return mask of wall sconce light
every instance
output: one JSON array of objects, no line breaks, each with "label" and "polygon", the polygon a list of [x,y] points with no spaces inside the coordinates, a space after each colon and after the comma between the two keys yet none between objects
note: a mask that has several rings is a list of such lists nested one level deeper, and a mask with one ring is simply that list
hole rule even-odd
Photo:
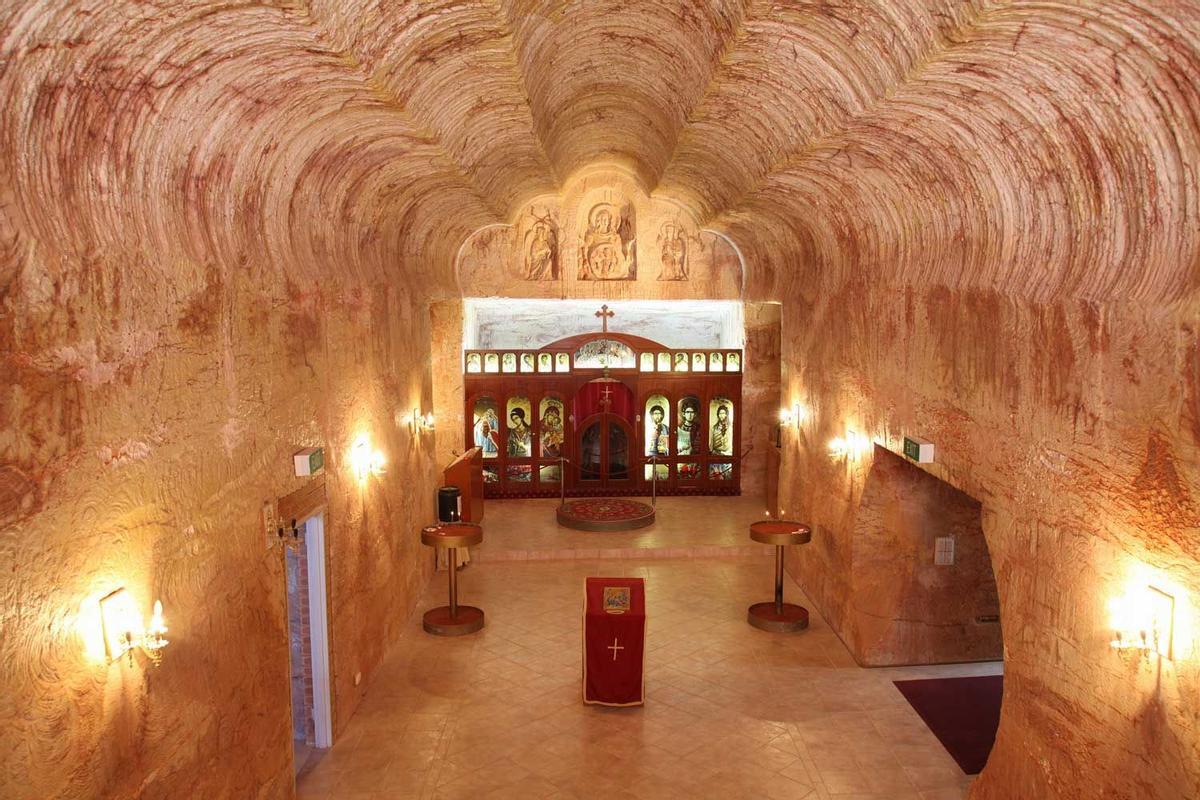
[{"label": "wall sconce light", "polygon": [[864,435],[848,430],[844,436],[835,438],[830,442],[829,448],[832,456],[846,458],[850,460],[856,460],[871,449],[873,445],[871,439]]},{"label": "wall sconce light", "polygon": [[123,588],[119,588],[100,600],[101,619],[106,654],[110,663],[128,653],[131,664],[134,649],[139,647],[156,667],[161,663],[163,648],[169,643],[165,636],[167,629],[163,617],[161,600],[156,600],[149,626],[144,626],[142,616],[136,608],[128,592]]},{"label": "wall sconce light", "polygon": [[350,456],[350,463],[355,476],[361,484],[371,475],[380,476],[386,473],[386,460],[382,452],[372,448],[369,439],[366,435],[362,435],[356,440],[351,449]]},{"label": "wall sconce light", "polygon": [[420,414],[419,409],[414,408],[409,423],[410,430],[415,435],[422,432],[433,432],[435,429],[435,421],[434,414],[430,412],[424,415]]},{"label": "wall sconce light", "polygon": [[1112,618],[1114,637],[1110,644],[1112,648],[1119,650],[1135,650],[1145,653],[1154,652],[1169,660],[1173,659],[1175,598],[1152,585],[1140,589],[1132,590],[1122,597],[1115,598],[1109,602],[1109,610]]},{"label": "wall sconce light", "polygon": [[804,406],[797,402],[792,405],[791,408],[781,408],[779,414],[779,422],[781,426],[798,428],[800,424],[806,420],[808,415]]}]

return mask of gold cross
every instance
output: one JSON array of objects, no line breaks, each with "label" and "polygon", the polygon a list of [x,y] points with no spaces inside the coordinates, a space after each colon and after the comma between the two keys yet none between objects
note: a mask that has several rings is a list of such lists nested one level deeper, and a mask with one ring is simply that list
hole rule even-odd
[{"label": "gold cross", "polygon": [[615,312],[609,310],[608,306],[604,304],[599,311],[595,312],[594,316],[602,319],[602,332],[607,334],[607,329],[608,319],[614,316]]},{"label": "gold cross", "polygon": [[607,386],[602,390],[602,404],[607,411],[611,404],[611,397],[613,393],[611,387]]},{"label": "gold cross", "polygon": [[626,649],[618,644],[618,640],[615,636],[613,644],[609,646],[605,649],[609,649],[613,651],[613,661],[616,662],[618,654],[618,650]]}]

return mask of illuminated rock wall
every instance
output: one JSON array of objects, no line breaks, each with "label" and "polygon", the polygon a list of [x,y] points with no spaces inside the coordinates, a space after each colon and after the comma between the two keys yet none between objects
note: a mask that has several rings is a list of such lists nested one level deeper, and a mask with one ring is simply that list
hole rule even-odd
[{"label": "illuminated rock wall", "polygon": [[[785,440],[780,502],[814,524],[814,541],[796,553],[788,566],[832,625],[853,648],[864,636],[863,593],[895,589],[852,586],[857,561],[894,558],[896,542],[862,536],[865,488],[874,465],[870,446],[856,460],[832,455],[828,444],[849,429],[873,438],[898,453],[903,435],[917,435],[935,442],[937,462],[921,467],[982,502],[982,525],[997,582],[1005,651],[1005,699],[998,741],[988,766],[972,789],[972,799],[1089,797],[1188,798],[1200,791],[1200,748],[1194,699],[1200,689],[1200,578],[1197,500],[1200,496],[1200,343],[1194,307],[1154,309],[1073,301],[1037,306],[992,293],[913,290],[856,284],[784,314],[784,402],[795,398],[812,410],[809,421]],[[1177,597],[1175,661],[1137,658],[1111,650],[1110,601],[1147,584],[1166,588]],[[939,607],[893,610],[894,615],[937,617]],[[928,641],[931,651],[959,643]]]},{"label": "illuminated rock wall", "polygon": [[[615,171],[626,177],[637,230],[612,233],[585,192],[561,228],[568,246],[557,268],[586,296],[630,297],[644,280],[667,296],[782,301],[783,400],[811,403],[814,420],[784,454],[780,505],[811,515],[819,534],[794,566],[824,613],[845,632],[849,539],[870,461],[830,461],[826,443],[851,423],[895,446],[910,429],[939,444],[935,475],[978,499],[999,590],[1009,678],[998,745],[974,798],[1179,798],[1200,795],[1195,644],[1198,399],[1200,10],[1194,1],[962,2],[955,0],[573,4],[547,0],[446,0],[397,6],[372,2],[91,4],[20,1],[0,5],[0,444],[0,796],[288,796],[290,789],[282,567],[258,533],[258,504],[295,487],[287,458],[297,445],[327,446],[335,713],[344,722],[425,575],[424,553],[403,534],[431,513],[433,438],[414,446],[393,416],[430,403],[427,301],[460,294],[459,251],[476,231],[520,231],[506,252],[527,276],[549,267],[529,205]],[[118,581],[144,605],[162,594],[175,640],[157,672],[89,661],[80,618]],[[1164,583],[1178,592],[1183,653],[1160,671],[1109,651],[1105,604],[1131,581]],[[736,243],[746,270],[740,282],[658,280],[683,262],[662,207],[687,208],[686,225]],[[347,475],[344,448],[365,427],[393,461],[391,472],[361,490]],[[637,254],[637,281],[579,279],[583,251],[594,274],[619,275]]]}]

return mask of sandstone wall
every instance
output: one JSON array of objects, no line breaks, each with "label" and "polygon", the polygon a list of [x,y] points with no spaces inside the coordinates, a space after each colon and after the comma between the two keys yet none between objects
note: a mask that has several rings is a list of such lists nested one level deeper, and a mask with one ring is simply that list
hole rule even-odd
[{"label": "sandstone wall", "polygon": [[[929,664],[1002,659],[1003,648],[998,620],[999,603],[990,555],[982,529],[980,503],[887,449],[875,447],[851,533],[850,578],[844,633],[856,659],[864,666]],[[936,541],[946,537],[954,543],[953,564],[935,564]]]},{"label": "sandstone wall", "polygon": [[[902,435],[915,434],[936,442],[937,460],[927,471],[982,502],[982,521],[999,591],[1006,666],[1005,698],[999,737],[988,766],[971,790],[972,800],[1099,797],[1184,799],[1200,795],[1200,736],[1195,699],[1200,689],[1195,622],[1200,604],[1200,517],[1200,324],[1195,305],[1149,308],[1127,303],[1068,301],[1039,305],[981,291],[922,290],[857,283],[832,288],[811,303],[797,295],[783,310],[784,404],[799,400],[812,411],[808,422],[784,442],[780,504],[815,524],[813,543],[795,551],[788,566],[841,636],[854,641],[854,591],[850,583],[864,489],[873,462],[870,447],[858,460],[832,457],[828,442],[852,429],[899,453]],[[1168,589],[1177,598],[1175,660],[1141,659],[1111,649],[1110,600],[1146,584]]]},{"label": "sandstone wall", "polygon": [[[4,633],[0,640],[0,794],[6,798],[193,797],[288,797],[291,792],[288,637],[283,555],[265,546],[259,505],[296,488],[290,453],[307,444],[326,448],[326,520],[333,707],[336,734],[350,717],[431,571],[414,530],[430,517],[432,442],[416,442],[392,417],[429,394],[428,339],[407,293],[380,285],[342,294],[257,283],[239,272],[213,272],[195,284],[146,285],[116,264],[71,265],[42,298],[33,277],[40,265],[30,260],[4,292],[0,340],[10,381],[3,388],[3,437],[0,441],[0,560]],[[97,641],[99,597],[126,586],[146,614],[155,598],[163,599],[172,641],[159,668],[139,658],[107,665]],[[390,460],[388,473],[361,486],[349,472],[347,448],[364,431]]]}]

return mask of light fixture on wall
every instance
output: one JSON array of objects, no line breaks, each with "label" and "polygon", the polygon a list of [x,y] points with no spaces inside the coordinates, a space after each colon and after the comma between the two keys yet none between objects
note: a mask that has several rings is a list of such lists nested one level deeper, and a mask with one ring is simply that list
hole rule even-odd
[{"label": "light fixture on wall", "polygon": [[871,439],[863,434],[859,434],[852,430],[848,430],[843,437],[837,437],[830,441],[829,448],[832,456],[844,458],[851,460],[857,460],[871,449],[873,445]]},{"label": "light fixture on wall", "polygon": [[161,601],[156,599],[149,625],[144,625],[143,618],[128,592],[122,586],[100,600],[101,621],[106,654],[110,663],[128,653],[131,663],[133,650],[139,647],[156,667],[161,662],[163,649],[169,643],[165,636],[167,629],[163,616]]},{"label": "light fixture on wall", "polygon": [[1109,645],[1116,650],[1135,650],[1144,653],[1154,652],[1169,660],[1174,658],[1174,630],[1175,602],[1174,597],[1153,586],[1147,586],[1128,591],[1124,596],[1111,599],[1109,606],[1114,636]]},{"label": "light fixture on wall", "polygon": [[365,481],[371,475],[379,476],[386,473],[386,459],[382,452],[372,448],[369,437],[363,433],[352,445],[350,453],[350,462],[354,475],[360,483]]},{"label": "light fixture on wall", "polygon": [[782,432],[784,428],[792,428],[798,431],[801,425],[808,417],[807,409],[797,401],[790,408],[784,407],[779,410],[778,424],[775,429],[775,444],[777,448],[782,446]]},{"label": "light fixture on wall", "polygon": [[806,420],[808,415],[805,407],[798,402],[793,404],[790,408],[781,408],[779,414],[779,422],[782,427],[797,427]]},{"label": "light fixture on wall", "polygon": [[414,408],[409,423],[410,430],[414,435],[423,432],[433,432],[435,429],[435,421],[434,414],[431,412],[422,415],[418,408]]}]

